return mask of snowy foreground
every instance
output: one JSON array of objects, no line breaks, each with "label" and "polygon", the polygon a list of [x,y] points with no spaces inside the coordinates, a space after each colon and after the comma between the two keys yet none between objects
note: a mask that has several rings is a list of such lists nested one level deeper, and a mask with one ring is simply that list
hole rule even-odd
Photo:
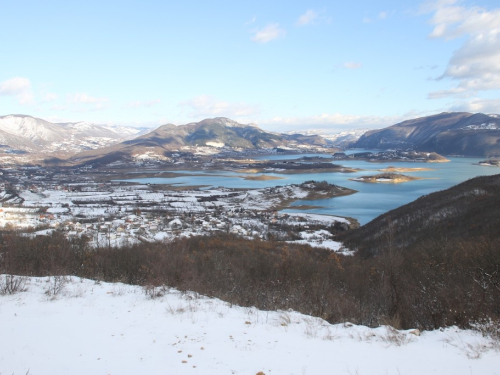
[{"label": "snowy foreground", "polygon": [[0,295],[0,374],[14,375],[69,374],[238,374],[351,374],[458,374],[471,375],[500,374],[500,352],[490,348],[490,343],[478,333],[450,328],[441,331],[425,332],[418,336],[406,331],[397,331],[384,327],[375,329],[347,324],[331,325],[322,320],[293,312],[269,312],[233,306],[219,300],[166,289],[161,297],[151,298],[144,288],[120,284],[98,283],[73,277],[65,280],[58,278],[27,278],[24,292]]}]

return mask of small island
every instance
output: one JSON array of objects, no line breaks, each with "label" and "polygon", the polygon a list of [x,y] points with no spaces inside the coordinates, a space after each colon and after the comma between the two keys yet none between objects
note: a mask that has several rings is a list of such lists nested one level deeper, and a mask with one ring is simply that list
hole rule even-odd
[{"label": "small island", "polygon": [[343,152],[333,154],[334,160],[363,160],[369,162],[425,162],[430,163],[445,162],[449,162],[450,160],[434,152],[421,152],[413,151],[391,150],[376,152],[362,152],[350,154],[349,155]]},{"label": "small island", "polygon": [[[352,168],[348,168],[341,165],[335,164],[328,162],[299,162],[291,160],[282,160],[270,161],[265,160],[261,161],[256,161],[248,164],[244,169],[240,164],[236,170],[241,173],[264,173],[287,174],[318,173],[350,173],[358,171]],[[227,164],[225,169],[229,170],[231,166]]]},{"label": "small island", "polygon": [[487,160],[479,161],[477,165],[481,166],[494,167],[500,167],[500,159],[489,159]]},{"label": "small island", "polygon": [[434,169],[429,168],[415,167],[417,168],[406,168],[390,166],[389,167],[382,169],[378,170],[381,172],[396,173],[418,172],[425,171],[430,171]]},{"label": "small island", "polygon": [[395,173],[382,173],[377,175],[367,176],[363,176],[355,178],[349,180],[368,183],[400,183],[407,182],[415,180],[419,180],[423,178],[421,178]]},{"label": "small island", "polygon": [[272,176],[266,175],[258,175],[254,176],[240,176],[245,180],[260,181],[264,181],[282,179],[286,179],[283,177]]}]

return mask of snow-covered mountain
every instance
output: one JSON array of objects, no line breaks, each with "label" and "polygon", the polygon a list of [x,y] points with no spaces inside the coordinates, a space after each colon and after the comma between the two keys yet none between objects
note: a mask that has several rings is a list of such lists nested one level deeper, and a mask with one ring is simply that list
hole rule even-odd
[{"label": "snow-covered mountain", "polygon": [[27,115],[9,115],[0,117],[0,148],[3,152],[15,154],[20,153],[73,153],[107,146],[137,137],[143,133],[145,129],[119,126],[98,125],[87,122],[67,123],[53,123]]},{"label": "snow-covered mountain", "polygon": [[253,124],[241,124],[225,117],[217,117],[183,125],[165,124],[146,134],[110,147],[94,150],[83,151],[72,158],[73,162],[93,162],[97,160],[109,162],[119,160],[133,159],[138,155],[148,154],[150,158],[163,158],[165,154],[179,151],[191,153],[213,152],[217,154],[221,149],[242,151],[278,148],[313,148],[322,149],[330,144],[323,138],[316,135],[288,134],[268,132]]},{"label": "snow-covered mountain", "polygon": [[500,115],[491,114],[460,112],[444,112],[439,114],[405,121],[383,129],[370,131],[363,135],[353,146],[357,148],[378,149],[412,149],[425,152],[434,152],[444,155],[457,155],[487,157],[500,157]]},{"label": "snow-covered mountain", "polygon": [[309,130],[297,131],[292,131],[287,133],[290,134],[317,135],[318,135],[327,140],[333,145],[341,147],[348,147],[352,143],[356,142],[360,137],[368,131],[374,129],[352,129],[346,130],[339,132],[334,130],[324,129],[307,129]]}]

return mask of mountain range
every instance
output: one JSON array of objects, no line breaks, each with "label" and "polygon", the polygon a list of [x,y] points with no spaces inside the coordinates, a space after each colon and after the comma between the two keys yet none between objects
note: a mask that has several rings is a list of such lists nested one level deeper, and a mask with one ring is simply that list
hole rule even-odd
[{"label": "mountain range", "polygon": [[383,129],[368,131],[355,142],[350,147],[372,149],[412,149],[418,151],[434,152],[446,155],[455,155],[489,157],[500,157],[500,115],[475,114],[464,112],[445,112],[440,114],[408,120]]},{"label": "mountain range", "polygon": [[85,150],[103,147],[136,137],[145,131],[140,128],[102,125],[98,125],[87,122],[63,123],[52,123],[45,120],[25,115],[9,115],[0,117],[0,150],[8,154],[25,154],[40,153],[73,154]]},{"label": "mountain range", "polygon": [[441,114],[408,120],[383,129],[366,131],[365,134],[348,132],[332,136],[308,133],[302,134],[294,133],[288,134],[265,131],[254,124],[241,124],[228,118],[220,117],[181,125],[165,124],[152,131],[144,128],[122,127],[94,124],[86,122],[62,123],[53,123],[27,115],[9,115],[0,117],[0,152],[9,157],[13,155],[45,155],[68,160],[73,163],[91,162],[95,160],[112,161],[122,159],[129,160],[142,156],[162,159],[175,152],[184,152],[194,154],[214,154],[220,151],[242,151],[277,148],[307,149],[329,147],[332,152],[332,146],[339,145],[346,147],[373,149],[393,149],[435,152],[440,154],[488,157],[500,157],[500,116],[479,113],[455,112],[446,112]]},{"label": "mountain range", "polygon": [[319,135],[286,134],[269,132],[261,129],[256,124],[241,124],[227,118],[219,117],[182,125],[167,124],[139,137],[124,142],[100,149],[85,151],[74,156],[71,160],[78,163],[102,160],[108,162],[121,159],[130,159],[147,153],[151,157],[160,159],[170,154],[177,152],[201,153],[210,154],[225,150],[251,150],[280,148],[321,147],[326,146],[330,143]]}]

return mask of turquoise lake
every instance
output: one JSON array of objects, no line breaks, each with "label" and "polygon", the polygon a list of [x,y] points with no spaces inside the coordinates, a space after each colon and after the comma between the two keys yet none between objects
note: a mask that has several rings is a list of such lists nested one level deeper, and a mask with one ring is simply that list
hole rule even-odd
[{"label": "turquoise lake", "polygon": [[[430,163],[398,162],[376,163],[360,161],[340,161],[335,163],[351,168],[363,169],[353,173],[308,173],[287,175],[272,173],[264,173],[268,175],[284,178],[279,180],[255,181],[243,180],[244,174],[225,171],[172,171],[174,172],[194,174],[194,176],[183,176],[171,178],[146,178],[123,180],[137,183],[193,185],[207,185],[211,187],[248,188],[258,188],[290,184],[299,184],[308,180],[324,181],[357,190],[355,194],[343,197],[315,201],[300,200],[293,203],[289,209],[283,210],[293,212],[293,206],[302,205],[313,205],[322,207],[299,212],[305,212],[352,217],[358,220],[360,224],[364,224],[384,213],[414,200],[422,196],[436,191],[445,189],[474,177],[484,175],[491,175],[500,173],[498,168],[474,165],[485,158],[474,158],[448,157],[451,161],[447,163]],[[396,184],[375,184],[350,181],[350,178],[379,173],[379,169],[386,168],[392,166],[404,168],[431,168],[431,171],[409,172],[405,174],[425,179]],[[257,159],[276,160],[291,160],[300,158],[304,156],[329,156],[324,154],[303,154],[299,155],[276,155],[261,157]]]}]

